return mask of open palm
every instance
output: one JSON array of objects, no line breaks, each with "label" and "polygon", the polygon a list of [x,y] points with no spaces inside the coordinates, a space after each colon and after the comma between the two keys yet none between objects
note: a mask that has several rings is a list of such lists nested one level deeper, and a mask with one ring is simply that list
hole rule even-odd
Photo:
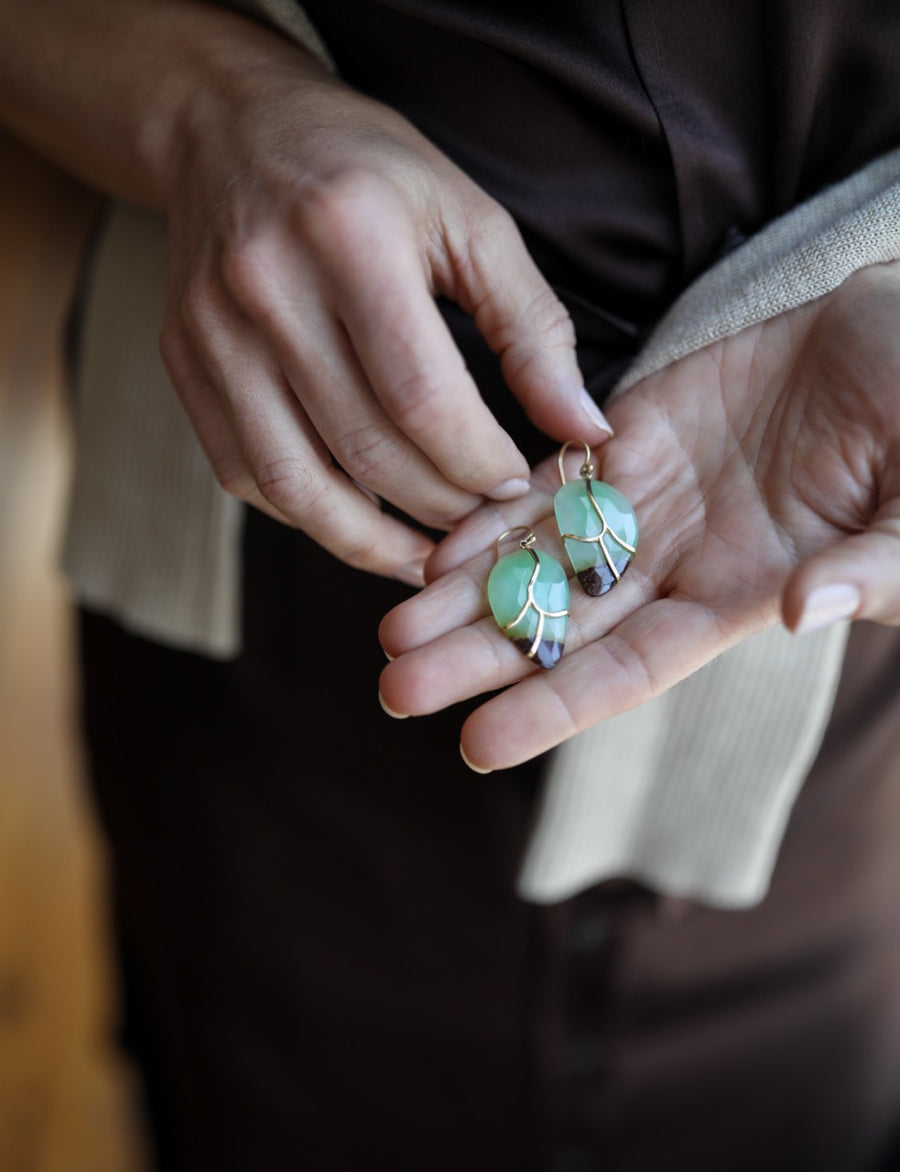
[{"label": "open palm", "polygon": [[600,720],[651,699],[739,640],[783,619],[790,628],[809,628],[843,616],[900,624],[900,263],[864,269],[826,298],[770,320],[688,357],[636,385],[609,410],[617,436],[594,455],[598,477],[613,484],[635,504],[642,532],[634,563],[610,595],[591,599],[573,580],[566,653],[554,671],[535,670],[500,633],[488,613],[485,591],[496,536],[511,525],[532,524],[542,547],[564,561],[552,515],[552,497],[558,483],[555,458],[535,469],[531,494],[509,505],[484,504],[439,546],[430,563],[431,586],[387,615],[380,634],[392,659],[381,679],[382,702],[395,714],[425,714],[484,692],[504,689],[473,712],[462,729],[463,754],[479,769],[505,768],[530,758]]}]

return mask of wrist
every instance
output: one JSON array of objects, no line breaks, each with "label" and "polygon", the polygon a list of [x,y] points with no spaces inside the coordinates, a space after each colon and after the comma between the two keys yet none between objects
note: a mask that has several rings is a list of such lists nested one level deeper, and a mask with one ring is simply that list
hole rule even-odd
[{"label": "wrist", "polygon": [[22,5],[13,0],[0,0],[0,120],[17,136],[98,190],[158,210],[168,209],[183,153],[206,132],[215,132],[215,121],[234,118],[242,79],[268,68],[304,75],[329,76],[313,56],[265,26],[236,13],[190,0],[46,0]]},{"label": "wrist", "polygon": [[[266,27],[237,14],[199,9],[191,15],[205,26],[187,30],[181,43],[188,46],[163,80],[159,100],[147,103],[139,134],[140,159],[160,207],[167,211],[182,186],[184,176],[197,158],[210,158],[210,152],[227,151],[227,145],[240,138],[243,126],[252,125],[246,149],[254,150],[253,136],[264,130],[266,123],[277,118],[280,91],[295,98],[302,87],[335,86],[332,73],[314,54]],[[261,120],[255,122],[254,113],[261,109]]]}]

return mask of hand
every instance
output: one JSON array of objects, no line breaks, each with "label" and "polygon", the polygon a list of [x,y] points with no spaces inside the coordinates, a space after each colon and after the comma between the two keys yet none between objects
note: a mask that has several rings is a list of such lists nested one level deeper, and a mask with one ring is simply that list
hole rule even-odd
[{"label": "hand", "polygon": [[449,528],[485,497],[510,500],[528,490],[528,464],[485,406],[436,309],[433,296],[441,293],[472,313],[484,338],[501,357],[506,382],[538,427],[559,438],[576,432],[599,444],[609,433],[581,384],[568,317],[528,256],[510,217],[398,114],[346,87],[306,52],[254,20],[198,0],[45,0],[35,5],[0,0],[0,121],[100,190],[167,214],[170,225],[168,304],[161,339],[164,361],[218,477],[226,489],[307,533],[350,564],[418,583],[432,543],[418,530],[380,512],[381,496],[427,527]]},{"label": "hand", "polygon": [[[597,476],[614,484],[634,503],[641,528],[638,553],[623,579],[606,597],[588,598],[574,580],[566,653],[553,671],[534,670],[488,618],[484,585],[493,560],[492,541],[504,528],[550,517],[557,479],[554,458],[535,470],[531,495],[513,505],[486,504],[438,547],[427,569],[433,584],[384,618],[382,644],[394,660],[383,670],[382,701],[395,714],[424,714],[490,690],[507,689],[475,710],[462,728],[462,751],[475,769],[510,767],[556,745],[584,728],[659,694],[741,639],[782,619],[792,631],[812,629],[843,617],[900,623],[900,262],[862,270],[831,295],[694,354],[636,385],[609,410],[617,435],[599,454]],[[553,522],[535,524],[540,546],[561,556]]]},{"label": "hand", "polygon": [[342,85],[308,56],[288,46],[285,57],[227,77],[226,96],[196,98],[171,187],[170,287],[162,343],[165,362],[219,480],[230,492],[304,531],[348,564],[420,584],[432,543],[420,531],[380,511],[382,497],[425,526],[447,530],[486,498],[510,500],[528,491],[528,464],[485,406],[436,308],[434,295],[448,296],[472,314],[482,335],[500,356],[507,383],[537,426],[560,439],[576,431],[600,443],[609,432],[582,388],[569,318],[529,257],[510,217],[399,115]]}]

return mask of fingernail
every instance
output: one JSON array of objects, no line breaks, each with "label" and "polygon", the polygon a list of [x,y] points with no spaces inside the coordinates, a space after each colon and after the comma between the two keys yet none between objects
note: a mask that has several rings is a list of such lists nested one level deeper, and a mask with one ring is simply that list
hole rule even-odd
[{"label": "fingernail", "polygon": [[382,695],[379,690],[378,696],[379,702],[385,713],[394,719],[401,720],[408,718],[409,714],[405,714],[397,713],[388,706],[384,700]]},{"label": "fingernail", "polygon": [[809,633],[823,628],[839,621],[852,618],[857,612],[861,603],[861,595],[855,586],[843,582],[820,587],[807,598],[800,620],[795,629],[796,633],[801,634]]},{"label": "fingernail", "polygon": [[529,491],[530,487],[529,481],[523,478],[513,478],[504,482],[498,486],[487,495],[493,500],[504,501],[515,499],[522,496]]},{"label": "fingernail", "polygon": [[613,429],[592,397],[585,387],[581,389],[580,396],[580,401],[583,412],[594,426],[604,431],[611,436],[614,434]]},{"label": "fingernail", "polygon": [[424,568],[426,558],[419,561],[414,561],[395,571],[394,576],[399,580],[411,586],[420,588],[425,585]]},{"label": "fingernail", "polygon": [[473,764],[467,757],[461,743],[459,749],[463,761],[469,769],[478,774],[484,775],[489,774],[494,770],[479,767]]}]

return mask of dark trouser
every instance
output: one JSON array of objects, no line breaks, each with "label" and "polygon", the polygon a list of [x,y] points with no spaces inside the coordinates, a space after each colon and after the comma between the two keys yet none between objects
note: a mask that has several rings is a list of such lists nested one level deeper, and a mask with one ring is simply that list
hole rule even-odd
[{"label": "dark trouser", "polygon": [[[247,534],[247,646],[239,662],[218,664],[149,644],[92,615],[83,619],[87,727],[98,802],[113,849],[113,873],[126,974],[128,1037],[147,1068],[164,1170],[427,1169],[431,1172],[554,1170],[846,1170],[875,1168],[900,1108],[900,633],[862,625],[855,631],[829,736],[795,811],[770,895],[755,911],[721,912],[664,901],[626,882],[605,884],[552,909],[529,907],[511,889],[528,827],[536,765],[508,775],[475,776],[460,763],[456,749],[460,712],[394,723],[377,705],[375,622],[404,588],[336,566],[301,536],[251,514]],[[321,611],[325,575],[332,584],[326,620]]]}]

